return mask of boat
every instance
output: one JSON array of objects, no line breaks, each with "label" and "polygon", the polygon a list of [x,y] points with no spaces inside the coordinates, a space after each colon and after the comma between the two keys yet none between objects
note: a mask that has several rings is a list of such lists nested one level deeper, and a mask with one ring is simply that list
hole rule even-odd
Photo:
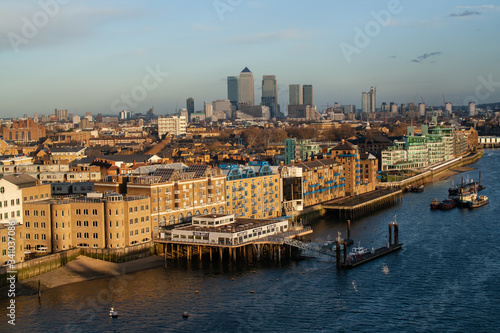
[{"label": "boat", "polygon": [[449,194],[450,196],[455,195],[476,193],[481,190],[482,190],[486,187],[485,186],[481,184],[481,173],[479,173],[479,181],[475,183],[472,179],[469,183],[463,184],[463,177],[462,180],[462,184],[458,185],[455,185],[449,188]]},{"label": "boat", "polygon": [[412,192],[416,192],[419,193],[424,191],[424,185],[423,184],[416,186],[412,186],[411,190]]},{"label": "boat", "polygon": [[477,193],[470,193],[472,194],[462,195],[461,195],[456,199],[460,207],[469,207],[470,203],[476,200],[477,200]]},{"label": "boat", "polygon": [[358,243],[358,247],[354,247],[352,248],[350,254],[349,252],[349,256],[352,260],[354,258],[358,258],[362,255],[370,252],[369,250],[363,247],[361,247],[360,243]]},{"label": "boat", "polygon": [[435,198],[431,201],[430,208],[433,209],[438,209],[441,202],[436,198]]},{"label": "boat", "polygon": [[446,199],[441,202],[440,203],[438,207],[442,210],[448,210],[453,208],[457,206],[457,200],[449,198],[447,199]]},{"label": "boat", "polygon": [[114,307],[113,305],[110,309],[110,317],[115,318],[119,317],[118,316],[118,312],[114,309]]},{"label": "boat", "polygon": [[471,208],[477,208],[485,205],[489,203],[489,200],[487,196],[483,195],[479,195],[473,200],[468,203],[468,207]]}]

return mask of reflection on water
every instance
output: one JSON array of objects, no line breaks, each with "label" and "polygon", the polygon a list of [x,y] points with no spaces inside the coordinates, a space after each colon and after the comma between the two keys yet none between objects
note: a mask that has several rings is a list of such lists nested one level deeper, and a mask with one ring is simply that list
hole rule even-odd
[{"label": "reflection on water", "polygon": [[[500,181],[499,169],[490,167],[500,163],[500,152],[486,151],[485,156],[473,166],[481,170],[483,183],[488,187],[483,191],[490,199],[490,204],[476,210],[456,209],[449,211],[430,211],[429,204],[433,198],[444,198],[452,181],[459,183],[461,177],[477,178],[479,171],[475,170],[426,186],[424,193],[406,193],[401,204],[364,218],[351,221],[351,237],[365,247],[380,247],[387,241],[388,224],[396,214],[400,229],[400,240],[405,244],[402,250],[348,271],[338,271],[330,258],[311,258],[293,262],[234,264],[230,263],[184,262],[170,263],[168,269],[159,268],[133,273],[118,279],[103,279],[74,284],[44,291],[40,307],[36,296],[18,297],[17,304],[18,330],[36,332],[59,331],[98,331],[121,332],[149,331],[198,332],[270,331],[368,331],[372,332],[405,331],[437,332],[446,331],[494,331],[500,324],[498,309],[500,294],[497,280],[500,275],[499,252],[500,226],[498,219],[500,208],[497,185]],[[312,241],[321,243],[336,236],[339,230],[345,235],[345,222],[328,215],[313,225]],[[109,307],[113,303],[120,316],[116,319],[109,318]],[[1,300],[0,316],[5,319],[6,300]],[[184,310],[190,314],[188,319],[181,318]],[[2,332],[7,323],[3,319],[0,325]]]}]

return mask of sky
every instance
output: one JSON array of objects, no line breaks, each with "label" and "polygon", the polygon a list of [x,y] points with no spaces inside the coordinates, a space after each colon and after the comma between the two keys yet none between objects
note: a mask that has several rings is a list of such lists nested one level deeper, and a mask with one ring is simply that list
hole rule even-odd
[{"label": "sky", "polygon": [[238,75],[246,66],[254,73],[256,101],[260,101],[262,75],[276,75],[278,84],[278,98],[281,105],[288,103],[288,84],[312,84],[314,88],[314,101],[320,111],[332,103],[354,104],[361,109],[361,93],[375,86],[377,90],[377,108],[382,102],[443,104],[443,99],[456,105],[466,105],[470,101],[489,103],[500,101],[500,46],[498,35],[500,28],[500,5],[493,1],[365,0],[356,1],[326,0],[297,1],[293,0],[157,0],[116,1],[72,0],[2,0],[0,4],[0,118],[52,114],[56,109],[67,109],[70,113],[82,115],[87,112],[117,115],[123,109],[145,113],[152,105],[158,115],[175,113],[176,108],[185,108],[187,97],[194,97],[196,110],[202,110],[204,102],[227,98],[227,76]]}]

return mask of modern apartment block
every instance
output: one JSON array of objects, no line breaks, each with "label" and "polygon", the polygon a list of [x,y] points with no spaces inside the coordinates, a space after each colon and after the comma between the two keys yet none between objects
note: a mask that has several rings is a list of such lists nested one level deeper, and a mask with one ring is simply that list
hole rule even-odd
[{"label": "modern apartment block", "polygon": [[319,143],[314,142],[308,139],[300,140],[293,138],[291,139],[285,139],[285,164],[289,164],[301,161],[307,161],[309,157],[316,156],[320,151]]},{"label": "modern apartment block", "polygon": [[257,219],[265,219],[281,216],[280,191],[280,174],[277,167],[272,167],[266,162],[251,162],[246,166],[230,165],[223,165],[219,166],[222,172],[226,177],[226,206],[225,210],[226,214],[233,214],[237,217],[243,217]]},{"label": "modern apartment block", "polygon": [[175,136],[182,135],[186,134],[187,123],[187,119],[183,116],[175,116],[163,117],[159,116],[158,119],[158,136],[161,137],[168,133]]}]

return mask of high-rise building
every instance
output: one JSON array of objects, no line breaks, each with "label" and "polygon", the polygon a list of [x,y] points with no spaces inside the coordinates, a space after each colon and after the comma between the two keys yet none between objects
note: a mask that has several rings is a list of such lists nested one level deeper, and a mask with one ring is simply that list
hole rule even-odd
[{"label": "high-rise building", "polygon": [[419,111],[419,116],[421,117],[425,117],[425,104],[423,103],[419,103],[419,107],[418,105]]},{"label": "high-rise building", "polygon": [[261,104],[265,106],[269,107],[270,113],[270,118],[278,118],[279,114],[279,107],[277,99],[277,81],[275,75],[264,75],[262,82],[262,93]]},{"label": "high-rise building", "polygon": [[304,85],[303,88],[303,104],[312,106],[314,105],[313,86],[311,85]]},{"label": "high-rise building", "polygon": [[289,87],[289,104],[295,105],[299,105],[303,104],[303,92],[300,84],[290,84]]},{"label": "high-rise building", "polygon": [[[212,115],[219,119],[226,119],[231,118],[232,112],[231,107],[232,103],[227,99],[219,99],[217,100],[212,102],[213,111]],[[209,117],[208,114],[207,117]]]},{"label": "high-rise building", "polygon": [[452,114],[452,103],[448,102],[445,105],[445,115],[446,117],[450,117]]},{"label": "high-rise building", "polygon": [[67,109],[63,110],[61,110],[55,109],[55,116],[57,121],[66,121],[68,118],[68,113]]},{"label": "high-rise building", "polygon": [[238,102],[249,105],[255,105],[254,95],[254,78],[252,72],[246,66],[240,74],[239,79],[238,88],[239,86],[239,98]]},{"label": "high-rise building", "polygon": [[237,107],[239,99],[239,82],[238,77],[234,76],[228,76],[227,79],[227,83],[228,99],[234,107]]},{"label": "high-rise building", "polygon": [[372,113],[376,112],[376,90],[372,85],[369,92],[363,92],[362,95],[362,112],[365,113]]},{"label": "high-rise building", "polygon": [[204,105],[204,109],[205,117],[208,118],[213,116],[213,104],[209,102],[205,102]]},{"label": "high-rise building", "polygon": [[475,102],[470,102],[469,105],[469,116],[472,117],[476,115],[476,106]]},{"label": "high-rise building", "polygon": [[188,113],[189,116],[195,112],[194,103],[194,99],[191,97],[189,97],[186,101],[186,106]]}]

